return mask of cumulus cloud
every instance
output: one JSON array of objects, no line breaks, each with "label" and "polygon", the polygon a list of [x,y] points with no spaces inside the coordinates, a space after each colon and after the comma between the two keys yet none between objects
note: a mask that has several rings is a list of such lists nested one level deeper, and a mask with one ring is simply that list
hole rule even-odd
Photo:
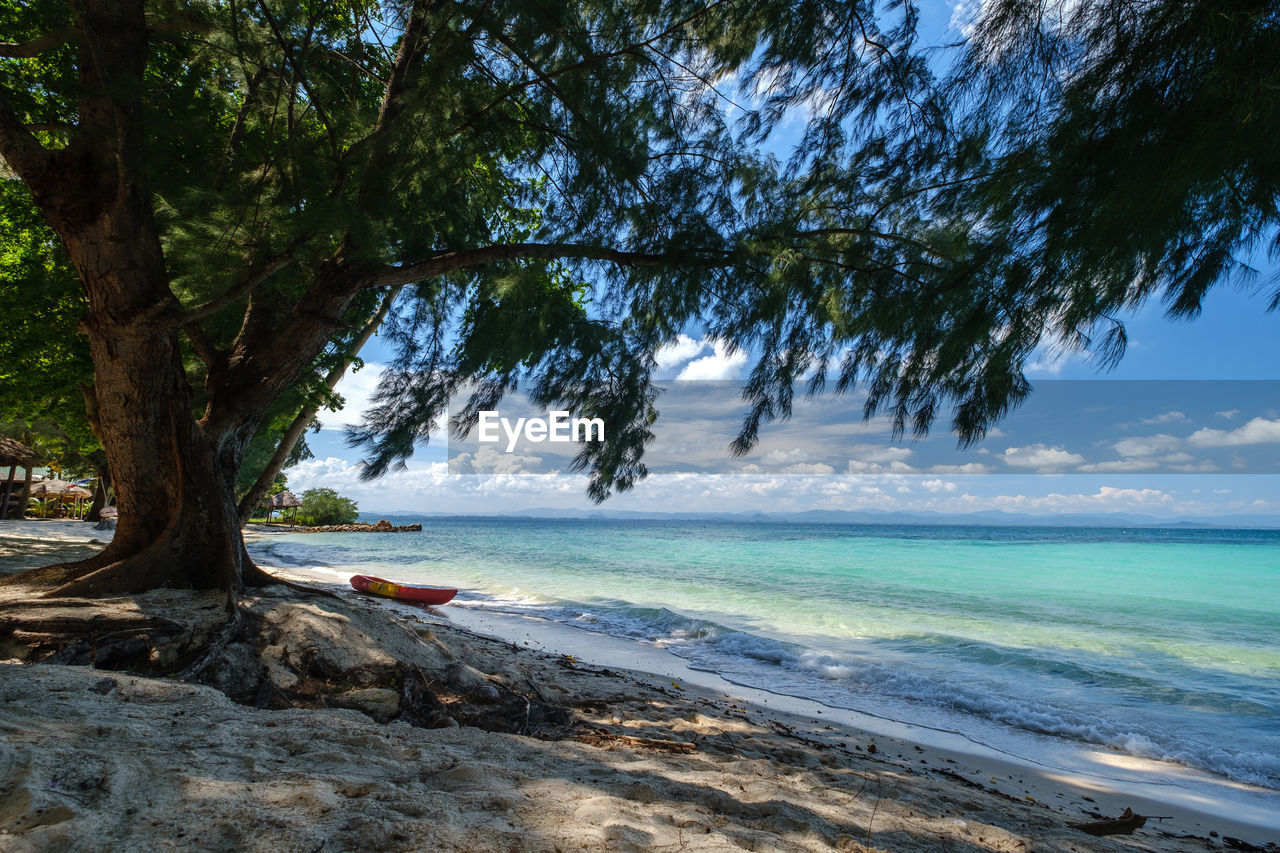
[{"label": "cumulus cloud", "polygon": [[1280,442],[1280,419],[1272,420],[1257,417],[1237,429],[1228,431],[1202,427],[1186,439],[1189,445],[1197,447],[1227,447]]},{"label": "cumulus cloud", "polygon": [[1219,466],[1207,460],[1199,463],[1189,464],[1174,464],[1169,466],[1172,470],[1184,473],[1211,473],[1220,470]]},{"label": "cumulus cloud", "polygon": [[460,453],[450,459],[450,470],[460,474],[494,474],[509,475],[527,473],[541,464],[542,457],[511,452],[505,452],[491,445],[486,444],[478,448],[474,454]]},{"label": "cumulus cloud", "polygon": [[1029,376],[1058,376],[1065,368],[1074,363],[1083,363],[1092,357],[1092,352],[1085,350],[1080,351],[1066,350],[1059,347],[1041,347],[1036,350],[1024,368],[1024,372]]},{"label": "cumulus cloud", "polygon": [[747,363],[748,357],[747,352],[740,350],[730,352],[726,343],[718,341],[713,344],[713,353],[690,362],[677,376],[677,380],[718,380],[741,378],[741,368]]},{"label": "cumulus cloud", "polygon": [[1034,469],[1040,472],[1052,472],[1084,463],[1086,459],[1079,454],[1068,451],[1060,447],[1049,447],[1040,442],[1022,447],[1009,447],[1004,452],[1003,459],[1006,464],[1012,467]]},{"label": "cumulus cloud", "polygon": [[1076,470],[1085,473],[1113,473],[1134,472],[1153,469],[1160,465],[1156,460],[1149,459],[1130,459],[1114,460],[1087,464],[1078,466]]},{"label": "cumulus cloud", "polygon": [[[765,511],[782,512],[813,509],[965,512],[996,510],[1044,515],[1057,513],[1142,512],[1163,516],[1245,510],[1245,501],[1227,504],[1220,495],[1212,502],[1189,502],[1169,492],[1148,488],[1125,488],[1118,484],[1079,493],[1023,493],[1005,488],[1004,483],[1026,484],[1024,476],[1007,474],[967,481],[984,489],[975,495],[944,477],[900,476],[890,465],[870,476],[813,470],[807,471],[743,474],[657,473],[608,503],[602,509],[671,512]],[[463,475],[451,473],[446,462],[411,462],[406,470],[392,471],[372,483],[359,480],[360,466],[339,458],[309,459],[287,470],[291,488],[298,492],[318,486],[330,487],[358,501],[361,510],[370,513],[417,512],[477,513],[514,512],[529,508],[590,509],[594,507],[584,496],[586,478],[577,474],[507,474]]]},{"label": "cumulus cloud", "polygon": [[1170,411],[1148,418],[1141,419],[1139,423],[1150,425],[1166,423],[1189,423],[1192,421],[1185,414],[1179,411]]},{"label": "cumulus cloud", "polygon": [[861,460],[850,460],[846,467],[846,472],[852,474],[906,474],[915,473],[917,469],[903,461],[891,461],[886,464]]},{"label": "cumulus cloud", "polygon": [[989,473],[993,470],[990,466],[980,463],[972,462],[963,464],[945,464],[933,465],[928,469],[928,473],[947,475],[980,475]]},{"label": "cumulus cloud", "polygon": [[1228,420],[1232,420],[1241,414],[1241,411],[1237,409],[1233,409],[1229,410],[1216,412],[1215,415]]},{"label": "cumulus cloud", "polygon": [[1127,437],[1116,442],[1113,447],[1120,455],[1128,457],[1148,457],[1171,452],[1179,448],[1182,443],[1181,439],[1169,434],[1158,434],[1153,436],[1135,437]]},{"label": "cumulus cloud", "polygon": [[786,467],[782,469],[782,473],[791,475],[824,476],[832,475],[835,472],[833,467],[824,463],[798,463]]},{"label": "cumulus cloud", "polygon": [[802,462],[808,458],[808,454],[800,448],[796,447],[788,451],[784,451],[780,449],[774,449],[765,454],[761,459],[762,462],[769,465],[783,465],[791,463]]},{"label": "cumulus cloud", "polygon": [[1175,497],[1161,490],[1155,489],[1138,489],[1103,486],[1095,493],[1064,494],[1053,492],[1042,496],[1016,495],[999,495],[987,498],[966,497],[974,508],[992,508],[1012,512],[1049,513],[1136,510],[1168,507],[1175,502]]},{"label": "cumulus cloud", "polygon": [[659,349],[655,354],[657,365],[656,369],[660,375],[673,371],[703,353],[707,348],[706,342],[702,340],[696,340],[682,333],[675,341],[667,344]]},{"label": "cumulus cloud", "polygon": [[335,388],[335,392],[343,398],[344,404],[339,411],[322,411],[318,417],[324,430],[338,430],[361,424],[363,412],[372,406],[371,400],[386,366],[368,361],[360,370],[348,370]]},{"label": "cumulus cloud", "polygon": [[904,461],[911,456],[913,452],[910,448],[880,445],[862,444],[858,444],[850,446],[849,451],[857,456],[859,462],[888,463]]}]

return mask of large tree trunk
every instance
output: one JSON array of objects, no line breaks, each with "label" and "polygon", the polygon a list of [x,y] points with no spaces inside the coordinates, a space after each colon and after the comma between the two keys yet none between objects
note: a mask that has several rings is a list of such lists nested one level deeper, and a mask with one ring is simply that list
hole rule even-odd
[{"label": "large tree trunk", "polygon": [[[142,0],[85,0],[77,6],[81,86],[76,125],[65,148],[47,150],[22,126],[20,118],[0,98],[0,144],[6,164],[18,173],[62,242],[79,275],[89,308],[80,330],[89,337],[95,384],[87,399],[93,425],[103,445],[116,494],[118,517],[114,539],[103,553],[87,561],[23,573],[21,583],[44,581],[55,586],[52,595],[79,596],[136,592],[164,586],[226,590],[230,596],[240,585],[264,580],[245,553],[234,496],[234,480],[247,443],[271,402],[320,352],[364,282],[348,268],[345,251],[339,250],[313,285],[314,297],[296,305],[274,329],[269,305],[256,312],[252,299],[242,332],[227,354],[196,346],[209,364],[206,411],[196,420],[179,342],[185,316],[171,288],[143,165],[147,144],[142,118],[143,73],[148,51],[148,33]],[[191,327],[187,336],[196,344],[204,337]]]},{"label": "large tree trunk", "polygon": [[114,538],[101,554],[85,562],[53,567],[25,578],[57,585],[52,595],[89,596],[136,592],[164,586],[232,591],[241,584],[246,568],[233,491],[234,474],[243,450],[243,442],[237,435],[212,435],[190,410],[190,394],[179,351],[177,334],[135,323],[113,323],[108,312],[94,310],[88,327],[95,367],[96,427],[105,450],[115,492],[118,515]]},{"label": "large tree trunk", "polygon": [[58,583],[54,595],[104,595],[167,586],[233,590],[240,584],[243,554],[231,483],[244,445],[238,436],[253,428],[252,417],[241,418],[234,431],[223,426],[216,435],[194,419],[174,315],[180,308],[171,290],[142,161],[146,149],[141,102],[148,36],[141,0],[86,0],[79,12],[83,30],[78,128],[65,150],[45,151],[26,144],[6,151],[6,159],[19,169],[51,226],[59,233],[80,278],[90,308],[80,330],[88,336],[94,368],[93,409],[116,491],[119,520],[112,543],[91,561],[48,569],[44,580]]},{"label": "large tree trunk", "polygon": [[[100,559],[106,564],[64,584],[58,591],[72,596],[143,590],[163,586],[232,589],[239,584],[242,552],[230,477],[220,464],[226,441],[210,435],[194,419],[188,402],[190,395],[180,357],[176,333],[160,334],[138,329],[121,329],[91,336],[100,434],[114,482],[118,515],[114,538]],[[232,448],[229,461],[238,465],[237,448]]]}]

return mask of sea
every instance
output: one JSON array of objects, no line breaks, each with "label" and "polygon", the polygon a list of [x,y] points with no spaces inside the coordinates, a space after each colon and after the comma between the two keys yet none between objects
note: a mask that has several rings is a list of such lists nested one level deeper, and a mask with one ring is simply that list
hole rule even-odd
[{"label": "sea", "polygon": [[425,517],[421,534],[288,534],[265,537],[250,548],[261,562],[461,589],[451,608],[528,616],[665,650],[693,667],[743,686],[984,740],[1000,751],[1000,732],[1117,755],[1171,762],[1236,782],[1280,790],[1280,530],[815,524],[759,522]]}]

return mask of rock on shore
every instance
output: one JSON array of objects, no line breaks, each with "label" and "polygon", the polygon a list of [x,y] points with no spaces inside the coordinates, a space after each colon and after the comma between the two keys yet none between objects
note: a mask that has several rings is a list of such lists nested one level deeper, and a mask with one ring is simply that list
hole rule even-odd
[{"label": "rock on shore", "polygon": [[313,533],[334,532],[421,532],[423,526],[419,523],[404,525],[392,525],[388,520],[382,519],[373,524],[365,523],[358,523],[339,525],[330,525],[302,528],[295,532]]}]

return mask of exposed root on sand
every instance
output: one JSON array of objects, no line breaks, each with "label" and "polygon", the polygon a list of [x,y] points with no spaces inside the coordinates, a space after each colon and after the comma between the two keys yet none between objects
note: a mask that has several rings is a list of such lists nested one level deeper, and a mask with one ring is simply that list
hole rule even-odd
[{"label": "exposed root on sand", "polygon": [[212,685],[240,704],[269,709],[338,707],[359,710],[378,722],[398,720],[426,728],[473,726],[486,730],[557,738],[568,735],[572,719],[569,712],[541,698],[538,688],[505,671],[499,659],[480,662],[489,673],[461,661],[432,635],[422,637],[378,612],[330,593],[277,582],[243,597],[228,619],[222,594],[216,591],[158,590],[131,596],[99,598],[51,598],[40,594],[42,589],[9,584],[0,597],[0,660],[81,665]]}]

